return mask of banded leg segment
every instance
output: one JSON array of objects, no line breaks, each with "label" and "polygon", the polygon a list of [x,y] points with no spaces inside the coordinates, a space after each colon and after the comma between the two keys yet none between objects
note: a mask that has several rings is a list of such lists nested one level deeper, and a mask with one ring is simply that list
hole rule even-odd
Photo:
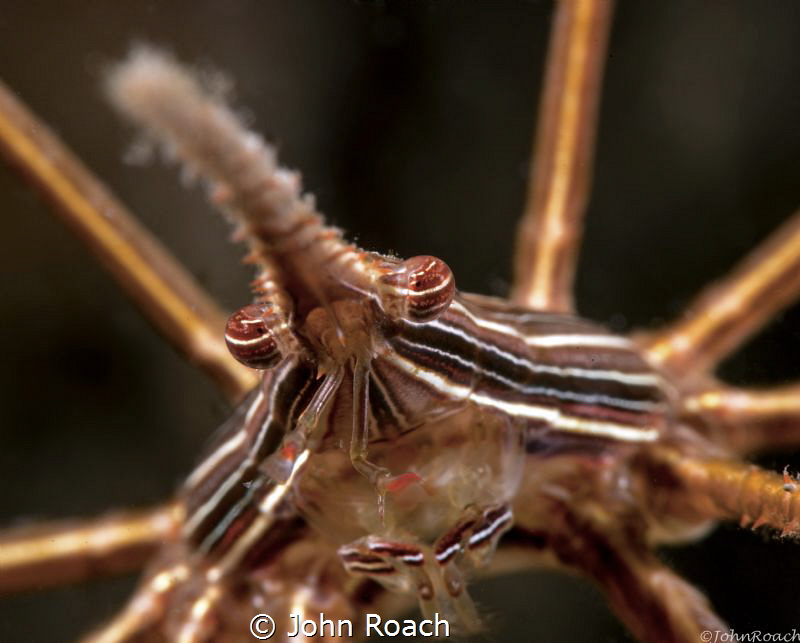
[{"label": "banded leg segment", "polygon": [[558,312],[573,311],[572,288],[578,249],[582,235],[582,220],[589,192],[594,135],[605,54],[612,9],[612,0],[561,0],[556,9],[536,135],[535,155],[531,167],[527,200],[522,220],[519,225],[514,267],[513,301],[532,308]]},{"label": "banded leg segment", "polygon": [[183,509],[176,505],[169,505],[143,512],[134,512],[78,523],[70,522],[9,530],[0,536],[0,593],[76,582],[103,574],[121,573],[141,567],[157,548],[166,541],[176,540]]},{"label": "banded leg segment", "polygon": [[721,386],[689,395],[682,400],[683,414],[691,422],[706,425],[714,440],[722,442],[736,453],[746,454],[771,450],[794,448],[800,446],[800,383],[779,388],[762,390],[752,390]]},{"label": "banded leg segment", "polygon": [[726,277],[705,289],[689,307],[685,316],[653,334],[641,338],[644,347],[653,361],[677,376],[699,376],[712,371],[723,358],[734,351],[741,343],[758,330],[777,312],[795,300],[800,292],[800,213],[797,213],[746,258]]},{"label": "banded leg segment", "polygon": [[254,374],[231,358],[222,339],[224,316],[197,283],[151,234],[140,225],[127,210],[56,137],[47,127],[32,114],[0,82],[0,150],[54,206],[55,210],[100,259],[149,320],[189,360],[196,363],[233,399],[238,399],[257,382]]},{"label": "banded leg segment", "polygon": [[368,536],[339,549],[339,555],[346,570],[352,574],[371,578],[394,592],[416,593],[425,618],[434,618],[435,613],[456,624],[466,632],[473,632],[479,630],[480,622],[477,611],[467,591],[459,569],[452,565],[443,566],[437,562],[426,560],[425,548],[411,543],[401,542],[375,536]]},{"label": "banded leg segment", "polygon": [[513,525],[513,514],[511,508],[507,505],[501,505],[481,510],[472,512],[448,532],[439,538],[433,546],[434,556],[438,565],[446,565],[450,562],[466,558],[472,567],[483,567],[489,563],[501,536]]}]

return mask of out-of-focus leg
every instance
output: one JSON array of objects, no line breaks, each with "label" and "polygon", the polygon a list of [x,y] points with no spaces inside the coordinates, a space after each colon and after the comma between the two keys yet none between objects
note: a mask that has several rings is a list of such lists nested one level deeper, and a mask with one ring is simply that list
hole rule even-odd
[{"label": "out-of-focus leg", "polygon": [[84,522],[67,522],[12,529],[0,534],[0,593],[65,584],[105,574],[120,573],[141,567],[161,543],[176,537],[181,511],[176,505],[169,505],[144,512],[131,512]]},{"label": "out-of-focus leg", "polygon": [[735,350],[742,342],[768,322],[777,311],[794,301],[800,291],[800,214],[795,214],[790,220],[775,232],[726,277],[706,288],[688,308],[688,312],[681,318],[659,330],[642,338],[642,343],[653,361],[678,376],[701,376],[713,370],[720,361]]},{"label": "out-of-focus leg", "polygon": [[188,578],[190,571],[186,564],[177,564],[153,575],[138,589],[126,607],[110,622],[84,639],[84,643],[121,643],[141,640],[146,632],[157,625],[164,616],[170,596],[179,584]]},{"label": "out-of-focus leg", "polygon": [[706,389],[690,395],[682,400],[682,413],[692,424],[698,423],[711,433],[712,439],[726,445],[736,453],[745,454],[796,447],[800,446],[800,384],[793,384],[781,388],[754,390],[722,386]]},{"label": "out-of-focus leg", "polygon": [[697,590],[661,563],[647,547],[613,520],[609,521],[602,508],[583,505],[578,509],[561,504],[550,513],[553,517],[552,526],[545,532],[529,534],[534,540],[551,551],[559,565],[578,572],[594,580],[605,593],[613,610],[638,640],[662,643],[667,642],[696,643],[704,630],[728,632],[728,626],[716,615],[705,597]]},{"label": "out-of-focus leg", "polygon": [[684,453],[657,447],[644,455],[643,462],[648,483],[643,501],[655,515],[665,519],[672,517],[690,524],[705,521],[729,520],[754,528],[765,526],[777,530],[783,535],[800,535],[800,482],[789,475],[767,471],[756,466],[736,461],[688,456]]},{"label": "out-of-focus leg", "polygon": [[223,340],[224,316],[208,296],[178,262],[166,250],[53,134],[13,96],[12,92],[0,82],[0,151],[46,198],[63,219],[99,258],[154,325],[178,350],[207,373],[233,399],[238,399],[256,384],[255,373],[235,361],[228,352]]},{"label": "out-of-focus leg", "polygon": [[572,288],[578,251],[582,235],[582,219],[588,198],[599,96],[612,8],[611,0],[561,0],[556,7],[536,135],[535,152],[532,162],[526,206],[519,226],[515,257],[512,299],[517,303],[538,309],[568,313],[573,310]]}]

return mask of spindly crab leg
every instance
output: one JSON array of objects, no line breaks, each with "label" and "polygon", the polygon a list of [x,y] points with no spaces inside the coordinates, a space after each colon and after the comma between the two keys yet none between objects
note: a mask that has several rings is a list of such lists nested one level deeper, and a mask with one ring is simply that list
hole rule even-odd
[{"label": "spindly crab leg", "polygon": [[76,582],[104,574],[123,572],[141,567],[164,541],[174,538],[181,518],[181,509],[176,505],[167,505],[145,511],[124,513],[86,521],[68,521],[7,530],[0,535],[0,593]]},{"label": "spindly crab leg", "polygon": [[255,385],[255,374],[231,358],[222,338],[224,316],[191,276],[166,250],[52,133],[13,96],[12,92],[0,82],[0,150],[54,206],[62,218],[95,253],[150,320],[173,345],[191,361],[197,364],[233,399],[238,399]]},{"label": "spindly crab leg", "polygon": [[726,277],[704,290],[689,307],[686,315],[648,337],[643,338],[644,345],[652,360],[676,376],[687,377],[705,375],[752,334],[758,330],[777,312],[793,301],[800,292],[800,214],[796,214],[749,255]]},{"label": "spindly crab leg", "polygon": [[189,566],[183,563],[178,563],[154,574],[140,587],[128,605],[109,623],[84,639],[84,643],[121,643],[128,641],[141,640],[148,630],[163,617],[167,600],[179,584],[189,576]]},{"label": "spindly crab leg", "polygon": [[638,640],[664,642],[692,642],[700,640],[701,633],[705,630],[726,632],[728,628],[714,613],[707,600],[701,593],[660,562],[643,541],[636,537],[635,531],[610,528],[607,521],[612,518],[601,506],[584,504],[577,508],[557,502],[550,514],[554,519],[546,532],[529,534],[532,540],[553,554],[559,566],[578,572],[590,578],[602,588],[613,610]]},{"label": "spindly crab leg", "polygon": [[582,219],[589,194],[594,137],[606,45],[611,20],[612,4],[611,0],[562,0],[558,4],[554,20],[536,136],[535,154],[532,162],[526,206],[518,230],[514,269],[513,301],[532,308],[558,312],[570,312],[574,309],[572,287],[582,231]]},{"label": "spindly crab leg", "polygon": [[665,448],[657,448],[645,455],[648,481],[648,506],[654,507],[656,515],[673,516],[691,522],[726,520],[735,521],[744,526],[772,528],[784,535],[800,535],[800,483],[791,476],[764,470],[754,465],[731,460],[694,457]]},{"label": "spindly crab leg", "polygon": [[714,442],[725,444],[736,453],[745,455],[770,450],[795,448],[800,446],[800,384],[791,384],[780,388],[760,390],[721,386],[711,388],[689,395],[682,400],[682,414],[691,423],[697,425],[700,430],[712,433],[711,438]]},{"label": "spindly crab leg", "polygon": [[[0,82],[0,152],[15,165],[52,204],[65,221],[86,242],[151,321],[185,356],[205,370],[229,397],[236,400],[255,384],[254,372],[233,360],[223,341],[224,316],[184,268],[166,250],[53,134]],[[0,592],[57,585],[140,568],[163,542],[173,535],[181,519],[178,505],[168,505],[150,510],[12,529],[0,533]]]}]

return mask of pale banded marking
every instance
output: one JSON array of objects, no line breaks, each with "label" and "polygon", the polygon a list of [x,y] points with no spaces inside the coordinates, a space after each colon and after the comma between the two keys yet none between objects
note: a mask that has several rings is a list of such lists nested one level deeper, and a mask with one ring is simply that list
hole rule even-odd
[{"label": "pale banded marking", "polygon": [[530,346],[546,348],[575,346],[576,347],[615,348],[621,349],[635,350],[636,346],[632,341],[627,338],[615,335],[578,333],[574,334],[532,335],[523,334],[516,328],[512,326],[477,316],[470,311],[460,302],[455,300],[451,303],[450,308],[458,311],[479,327],[483,328],[520,339]]},{"label": "pale banded marking", "polygon": [[[241,446],[244,442],[246,438],[246,431],[241,427],[234,435],[216,449],[193,471],[187,480],[187,486],[194,486],[220,464],[222,460]],[[257,395],[249,407],[243,423],[242,427],[248,426],[256,410],[261,407],[263,400],[263,390],[259,390]]]},{"label": "pale banded marking", "polygon": [[246,346],[263,343],[266,341],[264,340],[275,341],[270,335],[264,335],[256,337],[252,339],[246,339],[248,340],[234,338],[228,334],[225,335],[226,342],[238,346]]},{"label": "pale banded marking", "polygon": [[[376,371],[370,371],[371,383],[376,385],[376,386],[380,391],[382,397],[388,407],[390,414],[402,429],[407,428],[409,425],[408,421],[404,414],[398,409],[395,401],[389,394],[384,383]],[[370,404],[370,409],[373,407]]]},{"label": "pale banded marking", "polygon": [[458,311],[479,327],[488,329],[506,335],[522,339],[522,335],[512,326],[496,322],[476,316],[455,298],[450,305],[450,309]]},{"label": "pale banded marking", "polygon": [[424,563],[424,556],[421,552],[414,554],[405,554],[400,556],[400,560],[407,564],[414,565],[418,565]]},{"label": "pale banded marking", "polygon": [[259,505],[259,515],[236,541],[234,545],[223,557],[217,566],[224,571],[229,571],[237,565],[249,549],[266,531],[274,522],[274,510],[289,492],[299,471],[303,469],[311,453],[309,449],[305,449],[298,454],[294,462],[290,473],[285,482],[276,485],[264,498]]},{"label": "pale banded marking", "polygon": [[423,564],[424,560],[424,554],[420,551],[411,552],[407,551],[392,551],[394,547],[392,543],[372,542],[367,545],[369,550],[379,555],[391,556],[400,560],[405,563],[413,565]]},{"label": "pale banded marking", "polygon": [[391,564],[380,561],[370,562],[372,561],[353,561],[344,563],[349,572],[358,572],[366,574],[385,573],[394,573],[396,570]]},{"label": "pale banded marking", "polygon": [[[660,407],[659,403],[645,400],[633,400],[596,393],[582,393],[574,391],[537,386],[521,384],[504,376],[496,371],[491,371],[480,367],[480,372],[490,378],[505,385],[510,389],[522,394],[531,395],[541,395],[590,404],[598,403],[634,411],[657,411]],[[421,352],[432,352],[457,362],[464,367],[477,370],[475,364],[455,354],[428,345],[418,344],[402,338],[401,342]],[[538,369],[540,365],[530,364],[530,370]],[[608,377],[603,381],[616,381],[615,377]],[[543,371],[549,374],[555,374],[547,371]],[[524,361],[519,364],[524,365]],[[561,369],[566,371],[571,369]]]},{"label": "pale banded marking", "polygon": [[395,353],[389,353],[384,355],[385,359],[407,373],[425,382],[438,391],[459,401],[470,398],[473,388],[457,384],[449,381],[443,376],[415,364],[409,360]]},{"label": "pale banded marking", "polygon": [[279,484],[263,499],[259,505],[259,511],[264,514],[270,514],[275,508],[290,487],[299,470],[304,466],[311,453],[309,449],[305,449],[299,453],[294,462],[289,475],[284,483]]},{"label": "pale banded marking", "polygon": [[394,571],[394,567],[387,559],[392,558],[410,566],[419,566],[424,564],[424,554],[418,550],[409,551],[410,547],[403,544],[398,547],[396,543],[379,541],[366,543],[366,547],[372,554],[365,553],[360,547],[346,546],[340,548],[338,554],[347,568],[364,572],[369,571],[376,571],[383,572],[387,570]]},{"label": "pale banded marking", "polygon": [[627,338],[613,335],[562,334],[558,335],[524,336],[525,343],[531,346],[552,348],[550,347],[563,347],[567,346],[580,347],[613,348],[632,350],[636,348],[635,344]]},{"label": "pale banded marking", "polygon": [[260,489],[263,484],[263,478],[250,483],[245,483],[246,489],[245,493],[227,512],[203,540],[198,549],[202,551],[207,551],[213,548],[214,544],[220,541],[233,523],[240,517],[245,508],[251,501],[256,492]]},{"label": "pale banded marking", "polygon": [[522,403],[505,402],[476,392],[471,388],[450,382],[444,377],[414,364],[399,355],[388,355],[387,359],[404,371],[425,382],[438,391],[457,400],[469,399],[477,404],[497,409],[507,413],[512,416],[545,421],[555,429],[598,437],[603,437],[632,442],[654,442],[660,434],[657,429],[638,428],[610,422],[596,421],[567,415],[555,408]]},{"label": "pale banded marking", "polygon": [[[586,369],[575,367],[560,367],[552,365],[538,364],[503,350],[498,347],[476,339],[455,326],[446,323],[440,320],[430,322],[430,325],[443,331],[459,337],[466,342],[485,351],[496,355],[528,370],[533,373],[539,373],[552,374],[557,376],[616,381],[620,383],[632,386],[652,387],[657,388],[663,383],[663,378],[653,373],[626,373],[622,372],[596,369]],[[548,337],[543,335],[540,339]]]},{"label": "pale banded marking", "polygon": [[443,551],[435,554],[435,556],[438,563],[443,564],[447,562],[453,556],[460,551],[462,546],[460,542],[456,542],[448,547]]},{"label": "pale banded marking", "polygon": [[469,397],[476,403],[501,410],[513,416],[546,421],[554,428],[563,431],[598,437],[612,438],[616,440],[630,442],[651,442],[657,440],[659,436],[658,428],[638,428],[610,422],[603,422],[567,415],[556,409],[521,403],[510,403],[495,399],[489,396],[474,394]]},{"label": "pale banded marking", "polygon": [[[275,373],[276,378],[272,383],[268,407],[269,411],[260,426],[254,443],[250,449],[247,457],[243,459],[239,466],[221,483],[215,492],[207,501],[197,508],[191,517],[185,524],[183,533],[192,533],[198,526],[213,510],[236,483],[241,476],[242,472],[254,464],[256,454],[262,445],[273,419],[274,411],[276,407],[276,396],[282,381]],[[287,368],[280,375],[283,379],[293,369]],[[240,429],[243,433],[245,429]]]},{"label": "pale banded marking", "polygon": [[248,410],[244,420],[244,426],[247,426],[251,422],[257,408],[260,407],[264,397],[263,389],[260,389],[253,403]]},{"label": "pale banded marking", "polygon": [[246,435],[244,430],[240,429],[228,440],[218,448],[195,469],[187,480],[188,486],[194,486],[220,464],[223,459],[231,453],[241,447],[245,440]]},{"label": "pale banded marking", "polygon": [[475,548],[480,545],[484,541],[491,538],[499,529],[509,522],[510,522],[513,517],[512,511],[510,509],[506,509],[506,511],[495,519],[490,525],[471,535],[468,541],[470,548]]},{"label": "pale banded marking", "polygon": [[[452,281],[452,275],[448,275],[447,279],[432,287],[426,290],[421,291],[408,288],[404,288],[396,286],[383,286],[389,291],[395,294],[405,296],[420,297],[420,298],[439,291],[449,287]],[[434,262],[431,263],[427,268],[434,264]]]}]

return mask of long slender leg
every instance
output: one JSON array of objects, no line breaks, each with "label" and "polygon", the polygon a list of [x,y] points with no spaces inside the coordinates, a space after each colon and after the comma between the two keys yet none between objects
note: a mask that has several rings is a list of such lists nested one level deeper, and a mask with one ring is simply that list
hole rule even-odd
[{"label": "long slender leg", "polygon": [[298,419],[295,429],[286,435],[280,447],[267,461],[266,468],[276,481],[285,482],[292,474],[299,454],[308,451],[312,451],[318,446],[320,422],[321,418],[333,400],[341,385],[344,375],[344,368],[339,368],[326,374],[322,382],[312,398]]},{"label": "long slender leg", "polygon": [[368,460],[369,424],[369,358],[358,358],[354,366],[353,379],[353,419],[350,449],[350,457],[353,467],[375,485],[378,496],[378,513],[381,519],[384,519],[386,507],[386,493],[394,479],[387,468],[374,464]]},{"label": "long slender leg", "polygon": [[387,493],[397,492],[412,484],[418,483],[427,490],[425,482],[416,472],[405,472],[394,476],[388,468],[373,463],[368,459],[369,431],[369,356],[358,356],[353,369],[353,421],[349,453],[352,465],[361,474],[374,484],[378,495],[378,513],[382,521],[385,515]]},{"label": "long slender leg", "polygon": [[[376,485],[382,480],[386,479],[391,475],[388,469],[371,463],[367,458],[369,434],[369,358],[359,357],[356,361],[353,371],[353,424],[350,448],[350,458],[355,469]],[[381,504],[383,501],[383,490],[381,490]]]},{"label": "long slender leg", "polygon": [[0,153],[7,157],[53,205],[62,218],[90,247],[149,319],[181,352],[198,365],[233,399],[237,399],[256,384],[254,373],[231,358],[222,339],[224,316],[194,280],[154,237],[147,232],[117,200],[63,144],[0,83]]},{"label": "long slender leg", "polygon": [[519,226],[514,268],[513,301],[534,308],[562,312],[573,310],[572,288],[578,249],[582,234],[582,218],[589,193],[595,125],[612,7],[611,0],[561,0],[558,4],[554,20],[536,138],[535,156],[532,162],[526,206]]},{"label": "long slender leg", "polygon": [[163,616],[167,608],[169,597],[179,584],[188,578],[190,571],[186,564],[177,564],[153,575],[139,588],[125,608],[107,624],[84,639],[84,643],[121,643],[141,640],[147,631],[156,625]]},{"label": "long slender leg", "polygon": [[663,517],[671,516],[690,522],[717,520],[737,521],[743,526],[759,527],[764,526],[772,528],[784,535],[800,535],[800,483],[787,474],[782,475],[745,463],[727,460],[693,457],[663,447],[653,449],[644,455],[645,474],[649,482],[644,506],[650,507],[655,515]]},{"label": "long slender leg", "polygon": [[605,592],[612,608],[637,639],[643,641],[696,643],[704,630],[727,632],[728,628],[714,613],[707,600],[701,593],[666,567],[649,551],[644,543],[624,533],[618,525],[610,525],[605,518],[594,519],[604,514],[600,508],[594,511],[584,505],[579,512],[561,504],[553,513],[553,528],[545,533],[531,534],[538,543],[543,544],[551,550],[560,565],[575,570],[597,582]]},{"label": "long slender leg", "polygon": [[161,543],[175,537],[182,511],[174,504],[142,512],[132,512],[79,523],[68,522],[9,530],[0,535],[0,593],[70,583],[103,574],[119,573],[140,567]]},{"label": "long slender leg", "polygon": [[697,420],[714,434],[715,440],[725,444],[736,453],[746,454],[770,450],[786,449],[800,446],[800,384],[793,384],[781,388],[758,390],[743,389],[723,386],[707,389],[688,396],[682,400],[683,414],[690,422]]},{"label": "long slender leg", "polygon": [[200,596],[193,601],[189,610],[188,619],[183,623],[175,634],[174,640],[178,643],[199,643],[212,640],[216,633],[215,623],[218,619],[217,611],[225,590],[217,583],[211,583],[205,589]]},{"label": "long slender leg", "polygon": [[745,259],[726,277],[704,290],[689,307],[687,315],[647,337],[643,337],[643,344],[653,360],[675,374],[681,376],[702,375],[710,371],[748,337],[759,329],[778,311],[793,301],[800,292],[800,214],[796,214]]}]

